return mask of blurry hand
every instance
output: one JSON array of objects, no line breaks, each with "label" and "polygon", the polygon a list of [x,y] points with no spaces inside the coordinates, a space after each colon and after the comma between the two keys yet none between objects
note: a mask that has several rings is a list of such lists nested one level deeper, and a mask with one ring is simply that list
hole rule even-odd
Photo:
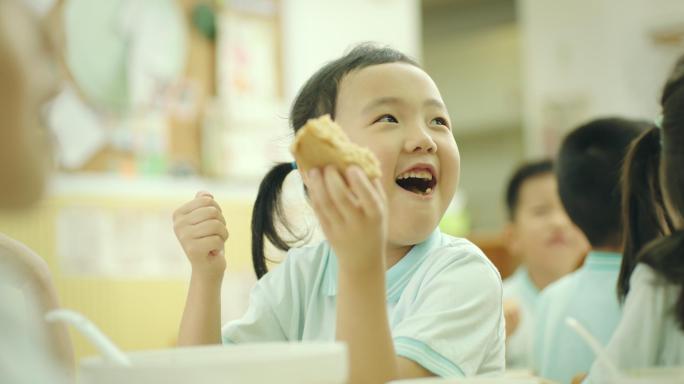
[{"label": "blurry hand", "polygon": [[387,215],[386,198],[379,179],[370,180],[359,167],[353,166],[348,168],[343,176],[336,168],[329,166],[322,170],[314,169],[307,174],[307,185],[314,210],[324,233],[338,257],[339,266],[343,269],[359,272],[375,267],[380,267],[384,274],[384,257],[387,238]]},{"label": "blurry hand", "polygon": [[505,320],[505,330],[507,339],[515,333],[518,327],[520,320],[520,310],[518,302],[515,300],[510,299],[503,302],[503,308]]},{"label": "blurry hand", "polygon": [[586,373],[577,373],[572,379],[571,383],[574,384],[581,384],[586,378],[588,374]]},{"label": "blurry hand", "polygon": [[204,192],[198,192],[193,200],[185,204],[176,210],[173,215],[174,227],[174,232],[191,264],[193,275],[198,275],[203,278],[222,279],[226,266],[226,262],[224,254],[224,245],[229,236],[222,210],[211,194]]}]

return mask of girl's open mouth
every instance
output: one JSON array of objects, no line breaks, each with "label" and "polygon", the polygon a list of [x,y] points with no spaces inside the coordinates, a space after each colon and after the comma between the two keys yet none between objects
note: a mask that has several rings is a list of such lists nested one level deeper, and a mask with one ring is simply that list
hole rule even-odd
[{"label": "girl's open mouth", "polygon": [[397,176],[395,183],[400,187],[408,191],[422,196],[426,196],[432,194],[437,183],[437,180],[432,169],[420,167],[422,168],[414,168],[404,172]]}]

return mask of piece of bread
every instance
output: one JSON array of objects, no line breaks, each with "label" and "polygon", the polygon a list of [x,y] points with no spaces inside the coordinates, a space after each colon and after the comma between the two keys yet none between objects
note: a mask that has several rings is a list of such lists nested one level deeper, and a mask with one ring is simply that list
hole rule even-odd
[{"label": "piece of bread", "polygon": [[291,147],[291,151],[295,158],[298,168],[304,173],[313,168],[321,168],[329,165],[333,165],[343,172],[349,166],[353,164],[358,165],[366,174],[370,178],[380,177],[381,173],[379,160],[369,149],[361,147],[351,142],[341,127],[332,120],[328,114],[315,119],[311,119],[299,130]]}]

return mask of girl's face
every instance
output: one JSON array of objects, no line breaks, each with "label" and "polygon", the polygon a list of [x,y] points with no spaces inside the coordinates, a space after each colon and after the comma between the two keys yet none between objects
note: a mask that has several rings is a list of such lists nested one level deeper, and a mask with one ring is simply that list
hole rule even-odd
[{"label": "girl's face", "polygon": [[395,246],[408,246],[424,241],[436,227],[454,195],[460,172],[459,152],[451,130],[451,121],[438,89],[430,77],[421,69],[405,63],[390,63],[367,67],[346,75],[340,83],[334,119],[345,131],[353,142],[369,148],[380,160],[382,173],[381,180],[387,196],[389,216],[389,243]]}]

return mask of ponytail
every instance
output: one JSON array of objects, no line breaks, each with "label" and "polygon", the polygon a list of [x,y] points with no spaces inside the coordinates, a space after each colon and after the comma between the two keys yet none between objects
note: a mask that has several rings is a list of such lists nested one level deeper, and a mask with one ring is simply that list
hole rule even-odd
[{"label": "ponytail", "polygon": [[254,204],[252,216],[252,258],[254,270],[258,280],[268,272],[264,250],[264,236],[278,249],[285,251],[289,250],[290,246],[286,241],[281,238],[276,229],[275,224],[277,220],[287,225],[280,199],[283,184],[285,179],[292,169],[291,163],[277,163],[265,176],[260,185],[255,203]]},{"label": "ponytail", "polygon": [[681,330],[684,331],[684,263],[682,263],[682,258],[684,254],[684,230],[680,230],[666,237],[654,242],[650,244],[643,250],[639,256],[639,261],[650,266],[662,276],[671,284],[678,285],[681,289],[674,309],[674,313]]},{"label": "ponytail", "polygon": [[[661,171],[664,194],[670,206],[672,217],[684,217],[684,175],[681,170],[684,165],[684,104],[684,56],[681,56],[676,65],[665,86],[661,100],[663,111],[662,131],[663,139],[663,148],[661,162]],[[674,313],[681,330],[684,331],[684,229],[680,225],[677,231],[666,237],[647,246],[639,256],[639,261],[649,265],[670,283],[680,287],[680,293],[674,308]]]},{"label": "ponytail", "polygon": [[630,290],[629,282],[633,271],[638,261],[637,256],[644,246],[654,240],[674,231],[674,226],[665,206],[660,185],[659,168],[661,147],[660,142],[660,129],[653,127],[641,135],[631,144],[624,161],[621,179],[622,196],[623,248],[623,257],[617,285],[618,297],[622,303]]}]

